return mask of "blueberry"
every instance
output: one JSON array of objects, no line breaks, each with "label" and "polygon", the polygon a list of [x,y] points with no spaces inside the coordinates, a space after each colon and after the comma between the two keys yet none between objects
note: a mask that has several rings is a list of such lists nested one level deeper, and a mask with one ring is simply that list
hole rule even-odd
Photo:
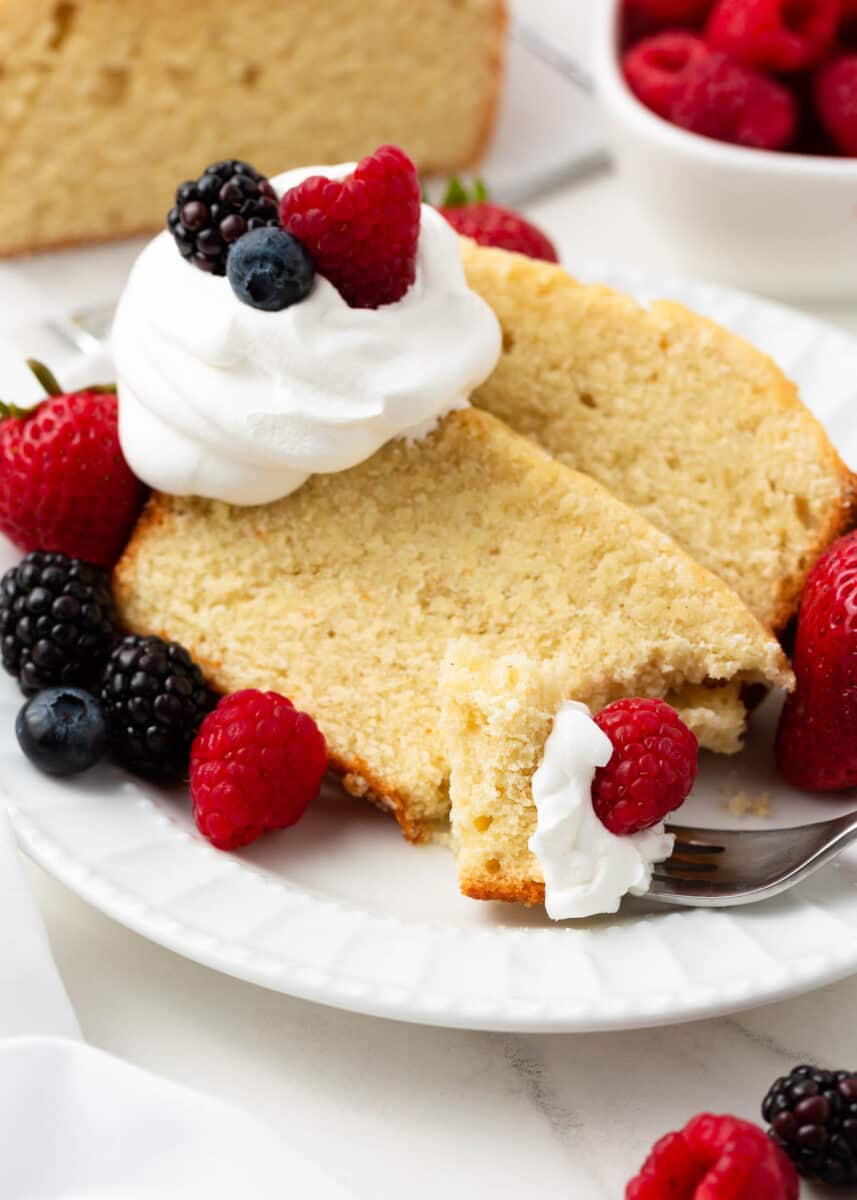
[{"label": "blueberry", "polygon": [[297,239],[282,229],[267,226],[250,230],[233,243],[227,258],[227,274],[234,292],[243,303],[267,311],[279,311],[303,299],[311,289],[315,274],[314,264],[307,251]]},{"label": "blueberry", "polygon": [[42,691],[31,698],[19,712],[16,723],[16,734],[20,747],[33,764],[46,773],[54,775],[70,775],[79,773],[93,766],[105,754],[108,739],[106,719],[100,702],[82,688],[58,687]]}]

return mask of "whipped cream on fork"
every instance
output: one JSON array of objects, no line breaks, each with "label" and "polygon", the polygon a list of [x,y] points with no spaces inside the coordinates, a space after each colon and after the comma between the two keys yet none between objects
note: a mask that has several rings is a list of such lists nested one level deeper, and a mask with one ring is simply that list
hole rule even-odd
[{"label": "whipped cream on fork", "polygon": [[643,895],[650,887],[653,864],[670,857],[675,837],[666,833],[663,823],[634,834],[618,836],[606,828],[596,814],[591,801],[591,788],[596,769],[607,764],[614,750],[611,741],[593,720],[586,705],[568,700],[561,706],[545,746],[542,762],[532,778],[532,792],[537,811],[537,829],[529,841],[529,848],[540,862],[545,882],[545,904],[548,915],[555,920],[584,917],[616,912],[624,894]]}]

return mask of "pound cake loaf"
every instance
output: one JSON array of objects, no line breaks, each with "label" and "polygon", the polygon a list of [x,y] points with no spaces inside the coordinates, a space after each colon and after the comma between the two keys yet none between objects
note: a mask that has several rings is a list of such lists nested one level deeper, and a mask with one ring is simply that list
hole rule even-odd
[{"label": "pound cake loaf", "polygon": [[633,299],[602,286],[580,285],[557,265],[461,241],[468,282],[494,308],[504,330],[503,354],[496,369],[472,400],[533,439],[565,464],[590,474],[668,534],[739,593],[764,623],[781,632],[795,611],[806,576],[820,552],[855,521],[855,480],[789,381],[768,357],[716,324],[669,301],[643,307]]},{"label": "pound cake loaf", "polygon": [[470,636],[491,656],[522,651],[544,660],[565,652],[600,703],[624,694],[667,696],[686,717],[704,746],[734,750],[744,719],[737,689],[745,682],[791,684],[791,672],[778,644],[729,588],[591,478],[572,471],[487,413],[469,409],[447,415],[433,433],[417,442],[397,439],[351,470],[314,476],[284,499],[259,507],[235,507],[216,501],[154,495],[115,573],[115,591],[121,618],[129,630],[177,639],[202,663],[213,686],[225,692],[252,687],[277,689],[316,717],[347,790],[367,796],[394,813],[409,838],[422,839],[447,822],[450,771],[439,733],[439,673],[449,639]]},{"label": "pound cake loaf", "polygon": [[405,145],[421,170],[447,173],[476,163],[490,135],[501,82],[505,25],[504,0],[287,0],[240,0],[216,5],[194,0],[179,5],[161,0],[4,0],[0,25],[0,164],[5,182],[0,198],[0,255],[153,231],[161,225],[178,181],[198,173],[206,163],[233,156],[277,168],[357,159],[385,141]]}]

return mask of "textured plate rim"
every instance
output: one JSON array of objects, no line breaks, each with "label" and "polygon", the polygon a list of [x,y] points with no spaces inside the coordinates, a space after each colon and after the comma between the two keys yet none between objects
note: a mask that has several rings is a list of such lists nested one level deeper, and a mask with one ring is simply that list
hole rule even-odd
[{"label": "textured plate rim", "polygon": [[[317,980],[302,979],[299,973],[235,941],[204,934],[104,879],[39,830],[37,824],[18,809],[4,784],[0,785],[20,846],[39,866],[97,910],[141,936],[196,963],[241,980],[300,999],[364,1015],[424,1025],[501,1033],[582,1033],[630,1030],[685,1023],[758,1007],[798,995],[846,978],[857,970],[857,932],[834,953],[823,956],[813,951],[788,962],[788,978],[773,978],[765,985],[738,977],[719,989],[688,982],[684,987],[646,996],[601,995],[587,1013],[540,1012],[533,1004],[501,998],[493,1006],[485,1003],[454,1011],[454,1000],[414,995],[403,988],[384,987],[373,993],[364,982],[314,970]],[[503,940],[520,936],[520,931],[495,929],[485,933]],[[675,920],[692,920],[696,910],[682,910],[669,914]],[[241,863],[242,871],[259,878],[265,874],[254,867]],[[190,834],[175,829],[175,836],[190,840]],[[407,926],[413,931],[430,929],[424,924]],[[656,915],[646,913],[637,923],[646,923]],[[728,916],[728,910],[720,910],[718,917]],[[450,928],[451,936],[458,937],[458,930]],[[264,877],[275,887],[283,885]],[[550,929],[539,932],[553,937]]]}]

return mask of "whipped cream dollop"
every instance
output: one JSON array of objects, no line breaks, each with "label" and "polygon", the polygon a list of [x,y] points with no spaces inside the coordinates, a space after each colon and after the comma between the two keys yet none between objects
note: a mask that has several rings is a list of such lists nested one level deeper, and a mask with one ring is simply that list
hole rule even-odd
[{"label": "whipped cream dollop", "polygon": [[539,861],[544,875],[546,912],[553,919],[580,918],[617,911],[622,897],[628,893],[643,895],[650,887],[653,864],[670,857],[675,837],[666,833],[662,823],[633,835],[617,836],[605,827],[596,814],[591,801],[591,787],[596,768],[607,764],[613,752],[612,743],[591,717],[586,705],[570,701],[561,706],[546,744],[543,759],[532,780],[532,792],[537,811],[537,828],[528,845]]},{"label": "whipped cream dollop", "polygon": [[[423,437],[445,413],[467,405],[470,393],[493,371],[501,351],[501,332],[493,311],[466,283],[456,234],[434,209],[423,204],[415,283],[400,301],[374,310],[350,308],[332,284],[318,275],[306,299],[278,312],[264,312],[240,302],[226,278],[209,275],[183,261],[169,232],[162,233],[145,248],[133,268],[118,309],[112,337],[120,406],[119,430],[122,447],[131,468],[146,484],[173,495],[193,494],[241,505],[264,504],[289,494],[314,473],[342,471],[366,459],[393,437]],[[353,171],[354,164],[291,171],[271,181],[279,196],[314,173],[342,180]]]}]

